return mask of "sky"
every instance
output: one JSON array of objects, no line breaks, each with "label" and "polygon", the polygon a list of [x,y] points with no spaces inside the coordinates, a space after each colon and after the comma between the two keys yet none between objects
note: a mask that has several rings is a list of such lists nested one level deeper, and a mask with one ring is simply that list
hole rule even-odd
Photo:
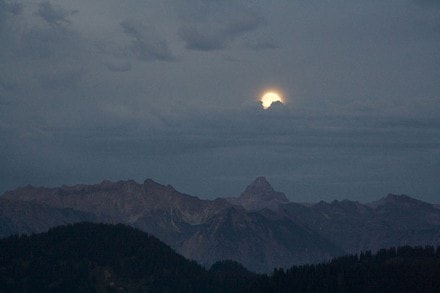
[{"label": "sky", "polygon": [[[0,193],[30,184],[50,187],[79,184],[96,184],[105,179],[114,181],[132,179],[141,182],[148,177],[162,184],[170,184],[179,191],[206,199],[228,196],[238,196],[256,176],[265,176],[276,190],[283,191],[291,201],[310,202],[348,199],[364,202],[376,200],[390,193],[405,194],[422,200],[440,203],[440,2],[436,0],[373,0],[369,1],[317,0],[242,0],[166,0],[162,1],[136,0],[94,0],[20,1],[0,0]],[[264,110],[258,99],[269,89],[280,91],[285,101]]]}]

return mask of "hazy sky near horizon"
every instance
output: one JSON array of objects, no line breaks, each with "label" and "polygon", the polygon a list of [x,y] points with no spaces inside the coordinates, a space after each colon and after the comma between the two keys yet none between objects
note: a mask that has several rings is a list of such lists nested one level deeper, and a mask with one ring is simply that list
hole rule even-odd
[{"label": "hazy sky near horizon", "polygon": [[[292,201],[311,201],[341,199],[365,201],[375,200],[389,193],[403,193],[427,201],[440,203],[440,2],[435,0],[308,1],[298,0],[259,1],[171,0],[158,1],[138,0],[98,0],[16,1],[0,0],[0,193],[27,184],[49,186],[117,180],[151,178],[161,183],[173,185],[177,190],[204,198],[238,195],[256,176],[264,175],[278,191],[283,191]],[[263,110],[258,100],[264,90],[274,88],[283,93],[287,103]]]}]

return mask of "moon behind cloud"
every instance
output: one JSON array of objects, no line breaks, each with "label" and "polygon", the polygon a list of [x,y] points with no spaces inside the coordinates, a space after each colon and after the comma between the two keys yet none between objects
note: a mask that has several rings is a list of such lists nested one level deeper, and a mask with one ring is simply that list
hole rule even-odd
[{"label": "moon behind cloud", "polygon": [[266,110],[275,102],[279,102],[284,103],[284,100],[282,96],[278,93],[274,91],[268,91],[264,93],[260,100],[262,106],[264,110]]}]

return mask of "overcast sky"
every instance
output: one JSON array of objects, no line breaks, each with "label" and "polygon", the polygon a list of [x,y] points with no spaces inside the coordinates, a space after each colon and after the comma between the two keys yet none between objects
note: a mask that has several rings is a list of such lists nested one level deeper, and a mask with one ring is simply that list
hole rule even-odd
[{"label": "overcast sky", "polygon": [[[147,178],[173,185],[177,190],[204,198],[239,195],[256,176],[265,176],[277,190],[284,191],[291,201],[312,201],[340,199],[372,201],[391,193],[405,194],[427,201],[440,203],[440,0],[307,1],[301,0],[258,1],[172,0],[157,1],[139,0],[98,0],[16,1],[0,0],[0,193],[24,185],[53,186],[133,179],[140,182]],[[272,87],[283,93],[287,103],[263,110],[258,100],[262,92]]]}]

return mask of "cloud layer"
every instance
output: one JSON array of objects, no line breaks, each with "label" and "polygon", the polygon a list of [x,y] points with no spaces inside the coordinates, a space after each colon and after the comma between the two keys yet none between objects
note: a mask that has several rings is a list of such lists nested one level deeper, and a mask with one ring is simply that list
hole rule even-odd
[{"label": "cloud layer", "polygon": [[166,41],[160,37],[153,26],[147,26],[138,21],[131,19],[127,19],[119,23],[127,35],[133,38],[133,42],[130,48],[132,52],[139,60],[146,61],[160,60],[161,61],[171,61],[175,59],[171,52]]},{"label": "cloud layer", "polygon": [[186,48],[194,50],[206,51],[226,49],[228,45],[236,39],[246,34],[255,30],[264,24],[264,18],[259,15],[253,14],[245,14],[247,15],[242,15],[236,19],[232,19],[220,22],[221,23],[212,23],[208,22],[184,24],[179,31],[179,35],[185,43]]},{"label": "cloud layer", "polygon": [[[170,0],[165,4],[155,1],[108,1],[104,7],[100,1],[0,1],[0,161],[0,192],[30,183],[49,186],[131,178],[143,181],[147,176],[186,192],[207,198],[236,195],[256,176],[264,175],[293,200],[309,201],[347,198],[364,201],[378,198],[389,192],[404,193],[436,202],[440,186],[436,175],[440,173],[440,71],[439,11],[435,1],[393,1],[350,3],[343,1],[295,1],[285,2]],[[257,99],[263,91],[273,87],[281,89],[287,98],[287,103],[263,111]]]}]

